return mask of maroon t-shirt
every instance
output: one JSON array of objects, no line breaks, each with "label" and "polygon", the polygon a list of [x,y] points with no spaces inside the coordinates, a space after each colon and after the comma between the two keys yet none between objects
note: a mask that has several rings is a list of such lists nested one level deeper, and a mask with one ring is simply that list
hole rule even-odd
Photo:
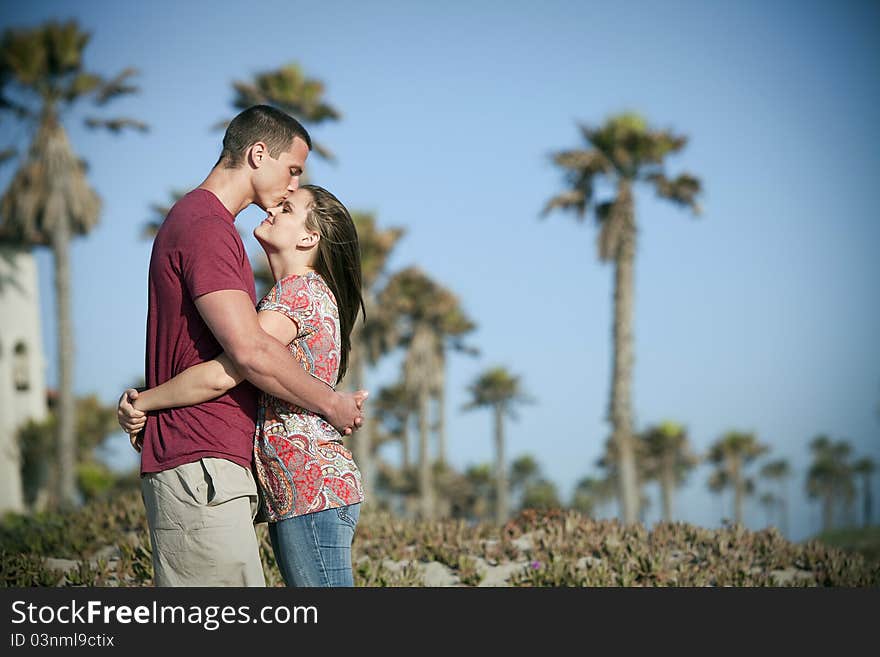
[{"label": "maroon t-shirt", "polygon": [[[174,205],[159,230],[153,245],[149,273],[149,298],[145,366],[147,387],[157,386],[191,366],[217,357],[223,350],[196,309],[194,299],[218,290],[244,290],[256,304],[253,272],[242,241],[234,225],[234,218],[213,193],[196,188]],[[141,458],[141,473],[159,472],[206,457],[223,458],[249,468],[252,462],[257,390],[246,381],[220,397],[194,406],[168,409],[148,414]]]}]

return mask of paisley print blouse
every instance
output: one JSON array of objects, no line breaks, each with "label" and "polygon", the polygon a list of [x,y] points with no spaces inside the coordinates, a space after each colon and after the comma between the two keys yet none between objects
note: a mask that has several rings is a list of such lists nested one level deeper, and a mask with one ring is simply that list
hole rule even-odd
[{"label": "paisley print blouse", "polygon": [[[349,450],[344,447],[340,433],[319,415],[265,393],[260,393],[254,448],[254,463],[262,499],[260,518],[271,522],[364,501],[361,476]],[[337,379],[341,344],[338,310],[334,295],[319,273],[310,272],[303,275],[293,275],[278,281],[257,306],[257,311],[268,310],[280,312],[297,323],[297,337],[287,346],[296,362],[311,375],[334,387]]]}]

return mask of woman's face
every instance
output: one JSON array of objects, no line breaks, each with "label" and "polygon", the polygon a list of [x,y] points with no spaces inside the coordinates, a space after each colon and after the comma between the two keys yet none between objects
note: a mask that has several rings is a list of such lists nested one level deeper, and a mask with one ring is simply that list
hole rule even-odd
[{"label": "woman's face", "polygon": [[293,248],[312,246],[316,241],[317,233],[306,229],[306,221],[308,214],[308,207],[312,200],[312,195],[308,190],[298,189],[279,205],[268,209],[267,216],[254,230],[254,235],[264,248],[270,247],[277,251]]}]

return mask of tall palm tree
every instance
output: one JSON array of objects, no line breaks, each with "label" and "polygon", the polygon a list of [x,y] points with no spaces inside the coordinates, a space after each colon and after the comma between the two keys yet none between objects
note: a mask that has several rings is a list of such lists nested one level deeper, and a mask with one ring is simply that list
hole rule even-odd
[{"label": "tall palm tree", "polygon": [[777,482],[779,488],[778,494],[773,497],[780,511],[780,530],[784,536],[788,536],[788,508],[787,501],[788,497],[786,489],[786,481],[790,477],[791,471],[788,461],[784,459],[778,459],[764,464],[759,472],[761,477],[772,482]]},{"label": "tall palm tree", "polygon": [[[137,71],[127,68],[114,78],[105,79],[84,69],[83,54],[91,36],[72,21],[62,23],[51,21],[39,27],[5,30],[0,45],[0,107],[36,129],[28,150],[0,202],[0,237],[25,245],[50,246],[54,259],[59,369],[58,443],[60,504],[70,506],[77,502],[76,475],[75,415],[73,388],[74,345],[71,306],[69,248],[73,236],[86,234],[97,224],[100,211],[100,198],[87,181],[84,162],[74,154],[62,122],[65,112],[77,102],[90,98],[100,107],[118,97],[138,91],[129,80]],[[127,127],[146,132],[146,125],[130,118],[103,119],[90,117],[84,121],[89,128],[105,128],[116,134]]]},{"label": "tall palm tree", "polygon": [[468,388],[470,400],[462,410],[470,410],[478,408],[491,408],[494,415],[495,469],[494,476],[496,484],[496,523],[503,524],[507,519],[509,514],[507,469],[504,453],[504,416],[516,418],[515,405],[532,401],[523,391],[519,377],[511,374],[503,367],[493,367],[483,372]]},{"label": "tall palm tree", "polygon": [[810,448],[813,454],[813,460],[807,474],[806,488],[809,499],[821,499],[823,531],[829,531],[835,527],[835,507],[846,500],[852,494],[853,484],[853,470],[848,461],[851,453],[851,445],[845,441],[833,441],[825,435],[819,435],[810,442]]},{"label": "tall palm tree", "polygon": [[675,489],[683,484],[687,475],[700,461],[690,448],[686,429],[681,425],[671,421],[667,421],[649,428],[639,437],[643,443],[642,453],[645,461],[644,467],[648,480],[656,479],[660,484],[663,514],[663,521],[672,522],[672,497]]},{"label": "tall palm tree", "polygon": [[754,491],[754,481],[745,475],[745,468],[755,459],[768,451],[768,447],[758,442],[754,434],[732,431],[727,433],[711,446],[707,458],[716,468],[709,481],[710,490],[719,491],[732,486],[734,493],[734,518],[736,523],[743,524],[743,506],[745,498]]},{"label": "tall palm tree", "polygon": [[853,472],[857,475],[862,477],[863,516],[863,526],[867,527],[871,524],[872,512],[871,478],[876,469],[874,461],[869,457],[865,457],[860,459],[853,464]]},{"label": "tall palm tree", "polygon": [[[613,261],[615,267],[613,337],[613,362],[608,417],[612,427],[612,440],[617,443],[620,493],[624,523],[636,523],[639,509],[639,497],[632,428],[631,385],[633,361],[633,292],[637,229],[634,190],[637,183],[646,182],[653,186],[659,196],[700,213],[696,198],[701,190],[700,180],[690,174],[682,174],[673,179],[666,178],[663,160],[686,147],[687,138],[668,131],[649,128],[645,119],[636,114],[626,113],[611,117],[600,127],[580,126],[586,148],[556,152],[553,162],[564,171],[568,189],[550,199],[543,210],[543,216],[556,209],[573,211],[581,222],[591,209],[600,227],[597,244],[599,257],[602,262]],[[594,189],[601,180],[616,190],[610,200],[595,202]]]},{"label": "tall palm tree", "polygon": [[420,505],[420,514],[426,518],[434,517],[434,496],[431,460],[429,453],[430,400],[443,385],[442,362],[439,355],[446,345],[454,346],[462,333],[472,331],[476,326],[460,312],[455,310],[460,305],[456,296],[415,267],[409,267],[392,275],[377,297],[377,305],[390,328],[378,333],[393,336],[393,344],[399,344],[406,349],[403,366],[404,383],[416,399],[416,417],[419,429],[419,454],[418,458]]}]

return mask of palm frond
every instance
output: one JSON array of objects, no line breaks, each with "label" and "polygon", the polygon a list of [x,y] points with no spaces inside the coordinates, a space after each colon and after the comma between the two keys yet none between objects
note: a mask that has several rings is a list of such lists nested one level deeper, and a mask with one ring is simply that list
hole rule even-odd
[{"label": "palm frond", "polygon": [[126,68],[120,74],[108,81],[104,82],[97,94],[95,101],[99,106],[103,106],[112,100],[120,96],[133,93],[138,93],[140,90],[138,86],[129,83],[129,79],[139,73],[135,68]]},{"label": "palm frond", "polygon": [[680,205],[691,208],[697,216],[702,213],[697,198],[702,190],[701,181],[692,175],[684,173],[671,180],[661,173],[650,174],[647,179],[654,184],[658,196],[672,201]]},{"label": "palm frond", "polygon": [[85,125],[91,129],[106,129],[115,134],[121,133],[125,129],[132,129],[142,133],[148,132],[149,128],[147,124],[136,119],[126,118],[104,119],[93,117],[89,117],[85,119]]}]

